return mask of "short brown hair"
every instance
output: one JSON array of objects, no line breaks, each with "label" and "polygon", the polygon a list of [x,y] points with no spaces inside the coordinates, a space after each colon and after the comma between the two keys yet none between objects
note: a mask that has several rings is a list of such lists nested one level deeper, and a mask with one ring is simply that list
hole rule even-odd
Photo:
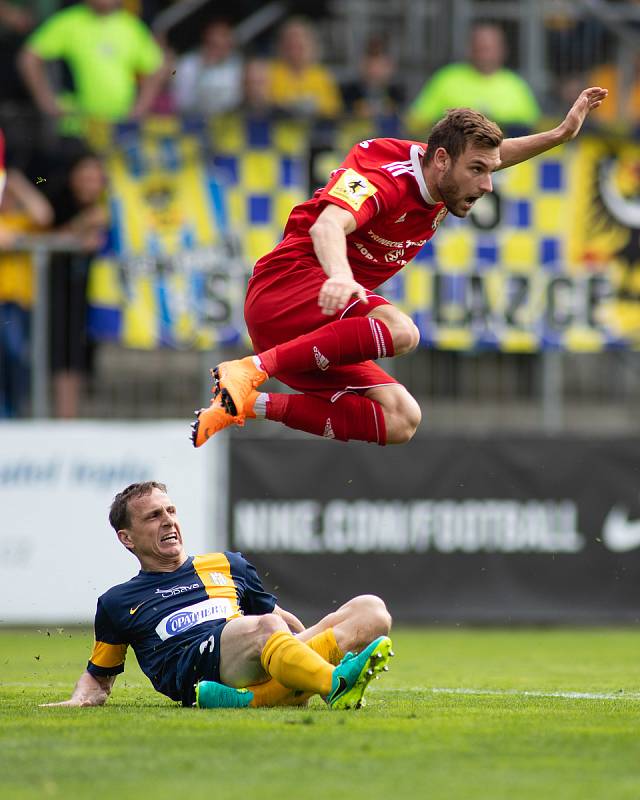
[{"label": "short brown hair", "polygon": [[469,108],[457,108],[449,110],[444,118],[434,125],[427,141],[428,147],[425,157],[426,164],[430,161],[438,147],[443,147],[454,162],[464,152],[469,143],[487,149],[499,147],[503,140],[504,136],[499,126],[480,113]]},{"label": "short brown hair", "polygon": [[116,532],[127,527],[130,523],[129,511],[128,504],[131,499],[135,499],[150,494],[154,488],[166,493],[167,489],[165,484],[155,481],[147,481],[145,482],[135,483],[128,486],[115,496],[110,508],[109,517],[109,522]]}]

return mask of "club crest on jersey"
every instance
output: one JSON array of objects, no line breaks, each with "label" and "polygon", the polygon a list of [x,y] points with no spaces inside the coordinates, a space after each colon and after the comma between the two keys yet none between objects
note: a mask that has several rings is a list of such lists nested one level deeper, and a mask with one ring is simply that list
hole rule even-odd
[{"label": "club crest on jersey", "polygon": [[432,223],[432,230],[436,230],[439,225],[446,216],[449,210],[444,206],[438,213],[434,219]]},{"label": "club crest on jersey", "polygon": [[344,201],[357,212],[365,201],[379,190],[371,184],[369,180],[352,169],[348,168],[341,175],[333,187],[329,190],[328,194]]}]

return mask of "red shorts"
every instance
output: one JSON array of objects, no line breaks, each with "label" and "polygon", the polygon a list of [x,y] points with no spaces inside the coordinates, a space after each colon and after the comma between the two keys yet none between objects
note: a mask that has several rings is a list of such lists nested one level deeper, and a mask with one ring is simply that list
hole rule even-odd
[{"label": "red shorts", "polygon": [[[292,265],[266,267],[254,274],[249,281],[244,310],[247,326],[256,354],[317,329],[340,318],[366,316],[374,307],[391,304],[386,299],[367,290],[368,304],[355,300],[338,316],[324,315],[318,305],[318,295],[327,275],[315,261],[296,261]],[[361,392],[369,388],[399,383],[372,360],[356,364],[332,366],[323,372],[278,373],[275,377],[296,391],[334,399],[347,391]]]}]

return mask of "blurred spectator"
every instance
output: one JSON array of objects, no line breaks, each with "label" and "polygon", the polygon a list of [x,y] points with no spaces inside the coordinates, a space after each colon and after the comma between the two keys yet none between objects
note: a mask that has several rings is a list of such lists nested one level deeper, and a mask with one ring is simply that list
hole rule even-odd
[{"label": "blurred spectator", "polygon": [[563,10],[561,6],[550,16],[544,18],[544,27],[547,40],[546,51],[549,66],[554,76],[561,78],[570,78],[571,76],[584,75],[593,64],[602,62],[609,57],[610,39],[604,26],[598,19],[590,16],[584,17],[580,14],[570,13],[570,5]]},{"label": "blurred spectator", "polygon": [[481,23],[473,27],[470,39],[469,62],[450,64],[439,69],[425,85],[411,105],[408,114],[408,125],[414,132],[429,127],[453,107],[469,107],[484,114],[503,127],[532,127],[540,117],[540,109],[531,89],[523,79],[514,72],[504,66],[506,59],[506,44],[503,31],[498,25]]},{"label": "blurred spectator", "polygon": [[207,24],[202,32],[201,43],[197,51],[186,54],[177,60],[176,71],[172,84],[172,90],[175,108],[180,112],[185,113],[216,114],[228,111],[239,105],[242,95],[242,58],[236,47],[233,29],[228,20],[216,19]]},{"label": "blurred spectator", "polygon": [[7,101],[21,103],[26,103],[31,98],[16,67],[16,57],[26,37],[36,26],[39,22],[51,14],[57,7],[57,0],[12,0],[8,2],[4,0],[0,0],[0,73],[2,77],[0,84],[0,102]]},{"label": "blurred spectator", "polygon": [[342,110],[342,102],[338,86],[332,75],[318,60],[318,46],[314,32],[309,23],[302,19],[292,18],[284,24],[279,33],[277,49],[277,57],[272,63],[270,73],[270,89],[272,101],[277,107],[294,115],[309,116],[336,117]]},{"label": "blurred spectator", "polygon": [[601,86],[610,90],[605,108],[601,107],[595,110],[593,114],[594,121],[605,125],[625,128],[638,126],[640,122],[640,56],[636,55],[633,60],[633,64],[629,63],[628,74],[622,74],[617,65],[611,62],[599,65],[590,72],[587,79],[590,85]]},{"label": "blurred spectator", "polygon": [[[166,77],[163,54],[146,26],[136,17],[120,8],[120,0],[87,0],[56,12],[30,36],[20,54],[19,67],[39,109],[44,113],[55,116],[71,111],[90,116],[115,120],[140,118],[148,112]],[[69,67],[74,85],[73,93],[65,97],[57,97],[48,78],[45,61],[63,59]]]},{"label": "blurred spectator", "polygon": [[242,97],[238,110],[250,117],[269,117],[276,111],[271,98],[270,87],[270,66],[268,60],[258,57],[253,57],[246,60],[244,64],[242,79]]},{"label": "blurred spectator", "polygon": [[12,417],[23,415],[29,394],[30,364],[30,311],[33,301],[34,289],[31,254],[12,249],[21,235],[43,231],[53,222],[53,210],[44,195],[18,170],[9,168],[4,195],[0,204],[0,417]]},{"label": "blurred spectator", "polygon": [[360,67],[360,74],[358,79],[345,84],[342,91],[346,111],[357,116],[366,117],[384,116],[401,112],[404,101],[404,88],[393,80],[396,66],[383,41],[379,39],[371,39],[366,49]]},{"label": "blurred spectator", "polygon": [[71,233],[80,242],[83,252],[71,254],[54,254],[50,270],[51,332],[51,366],[55,417],[72,418],[78,416],[80,397],[84,379],[91,366],[91,349],[87,331],[87,275],[92,258],[105,244],[109,219],[106,204],[106,175],[101,161],[93,153],[85,152],[78,156],[68,170],[65,183],[52,199],[56,231]]}]

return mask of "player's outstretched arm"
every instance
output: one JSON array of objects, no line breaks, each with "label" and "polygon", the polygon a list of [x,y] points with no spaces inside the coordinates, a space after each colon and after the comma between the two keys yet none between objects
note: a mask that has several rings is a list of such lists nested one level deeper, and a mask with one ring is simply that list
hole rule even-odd
[{"label": "player's outstretched arm", "polygon": [[529,159],[549,150],[576,137],[589,113],[594,109],[600,106],[608,94],[608,90],[600,87],[590,87],[582,91],[562,122],[556,127],[551,130],[516,138],[505,139],[500,147],[501,169],[505,168]]},{"label": "player's outstretched arm", "polygon": [[111,692],[116,676],[95,677],[86,670],[80,677],[75,687],[71,698],[65,701],[42,704],[44,706],[68,706],[87,707],[104,705]]},{"label": "player's outstretched arm", "polygon": [[332,315],[346,306],[353,295],[357,295],[363,302],[368,303],[365,289],[355,281],[347,257],[347,249],[346,236],[355,229],[356,223],[353,214],[336,205],[330,204],[325,207],[309,230],[316,256],[328,277],[321,288],[318,299],[318,304],[325,315]]}]

